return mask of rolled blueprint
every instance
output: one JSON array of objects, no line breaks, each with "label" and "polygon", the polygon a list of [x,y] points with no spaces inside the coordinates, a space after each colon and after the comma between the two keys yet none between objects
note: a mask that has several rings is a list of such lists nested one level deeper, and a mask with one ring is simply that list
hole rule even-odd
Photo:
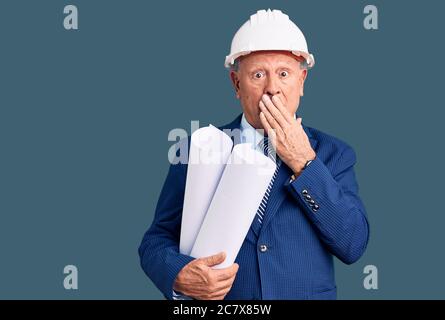
[{"label": "rolled blueprint", "polygon": [[183,207],[181,227],[180,244],[180,253],[189,255],[218,184],[232,149],[233,143],[229,136],[212,125],[196,130],[191,137],[191,141]]},{"label": "rolled blueprint", "polygon": [[250,144],[239,144],[234,147],[209,208],[201,227],[190,255],[197,258],[213,255],[222,251],[226,252],[226,258],[224,262],[214,268],[224,268],[233,264],[255,216],[259,206],[276,168],[276,164],[270,159],[252,148]]}]

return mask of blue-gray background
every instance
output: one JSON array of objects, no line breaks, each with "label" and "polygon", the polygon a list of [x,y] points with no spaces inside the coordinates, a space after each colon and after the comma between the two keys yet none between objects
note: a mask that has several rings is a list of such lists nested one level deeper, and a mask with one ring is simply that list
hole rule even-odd
[{"label": "blue-gray background", "polygon": [[[168,167],[167,152],[172,143],[166,140],[171,128],[190,128],[190,120],[221,125],[232,120],[240,111],[223,64],[233,35],[240,25],[259,9],[272,7],[283,10],[301,27],[317,60],[315,68],[310,72],[300,110],[305,123],[341,138],[353,146],[358,156],[357,175],[371,224],[371,238],[367,252],[355,265],[346,266],[337,261],[337,279],[340,299],[403,299],[445,298],[445,262],[443,251],[445,216],[441,201],[443,186],[443,94],[444,48],[441,34],[445,3],[438,1],[194,1],[55,1],[33,1],[1,0],[0,8],[0,298],[111,299],[158,299],[163,297],[139,267],[137,248],[144,232],[151,223],[155,206]],[[74,3],[79,8],[79,31],[66,31],[63,27],[63,6]],[[363,28],[363,7],[372,3],[379,8],[379,31],[368,31]],[[79,270],[79,291],[63,289],[63,266],[75,264]],[[363,288],[363,266],[375,264],[379,271],[379,289],[368,291]]]}]

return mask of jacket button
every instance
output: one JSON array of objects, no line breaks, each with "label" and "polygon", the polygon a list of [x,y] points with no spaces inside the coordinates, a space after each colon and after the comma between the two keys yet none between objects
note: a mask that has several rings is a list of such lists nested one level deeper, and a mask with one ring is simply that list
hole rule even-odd
[{"label": "jacket button", "polygon": [[260,245],[260,251],[262,252],[266,252],[268,248],[267,247],[267,246],[263,244],[264,245]]},{"label": "jacket button", "polygon": [[309,195],[305,195],[305,199],[308,201],[311,200],[311,196]]},{"label": "jacket button", "polygon": [[308,202],[312,205],[316,204],[315,203],[315,201],[313,199]]},{"label": "jacket button", "polygon": [[304,195],[308,194],[308,192],[305,188],[303,191],[302,189],[302,194]]},{"label": "jacket button", "polygon": [[319,207],[316,203],[315,206],[314,204],[312,208],[315,213],[319,208]]}]

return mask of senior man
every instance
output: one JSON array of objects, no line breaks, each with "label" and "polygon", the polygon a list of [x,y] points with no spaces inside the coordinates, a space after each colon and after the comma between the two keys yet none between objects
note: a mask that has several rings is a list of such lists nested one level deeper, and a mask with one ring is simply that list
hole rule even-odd
[{"label": "senior man", "polygon": [[353,169],[356,159],[353,149],[345,143],[320,131],[303,125],[300,117],[296,116],[308,71],[314,64],[314,58],[308,51],[306,41],[300,29],[279,10],[259,10],[236,33],[232,42],[231,52],[226,58],[225,64],[230,70],[230,76],[237,97],[240,101],[243,113],[232,122],[220,129],[241,129],[241,142],[251,142],[259,151],[263,151],[266,139],[273,139],[276,155],[277,170],[262,201],[255,218],[233,265],[224,269],[211,268],[224,261],[225,253],[197,259],[179,253],[178,249],[187,165],[179,164],[171,166],[159,199],[152,225],[145,234],[139,249],[142,268],[168,299],[180,294],[196,299],[336,299],[336,287],[333,262],[334,256],[349,265],[360,258],[366,248],[368,240],[368,225],[365,209],[358,195],[358,186]]}]

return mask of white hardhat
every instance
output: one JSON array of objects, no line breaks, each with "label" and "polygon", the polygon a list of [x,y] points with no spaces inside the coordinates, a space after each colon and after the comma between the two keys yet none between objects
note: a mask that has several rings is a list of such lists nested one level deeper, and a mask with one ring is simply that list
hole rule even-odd
[{"label": "white hardhat", "polygon": [[260,10],[255,14],[250,16],[250,19],[242,25],[233,38],[231,45],[231,51],[225,60],[225,67],[230,68],[238,57],[249,54],[254,51],[273,50],[278,50],[289,51],[296,55],[304,58],[309,68],[313,67],[315,63],[313,55],[309,54],[305,37],[300,29],[289,19],[288,15],[284,14],[279,10]]}]

